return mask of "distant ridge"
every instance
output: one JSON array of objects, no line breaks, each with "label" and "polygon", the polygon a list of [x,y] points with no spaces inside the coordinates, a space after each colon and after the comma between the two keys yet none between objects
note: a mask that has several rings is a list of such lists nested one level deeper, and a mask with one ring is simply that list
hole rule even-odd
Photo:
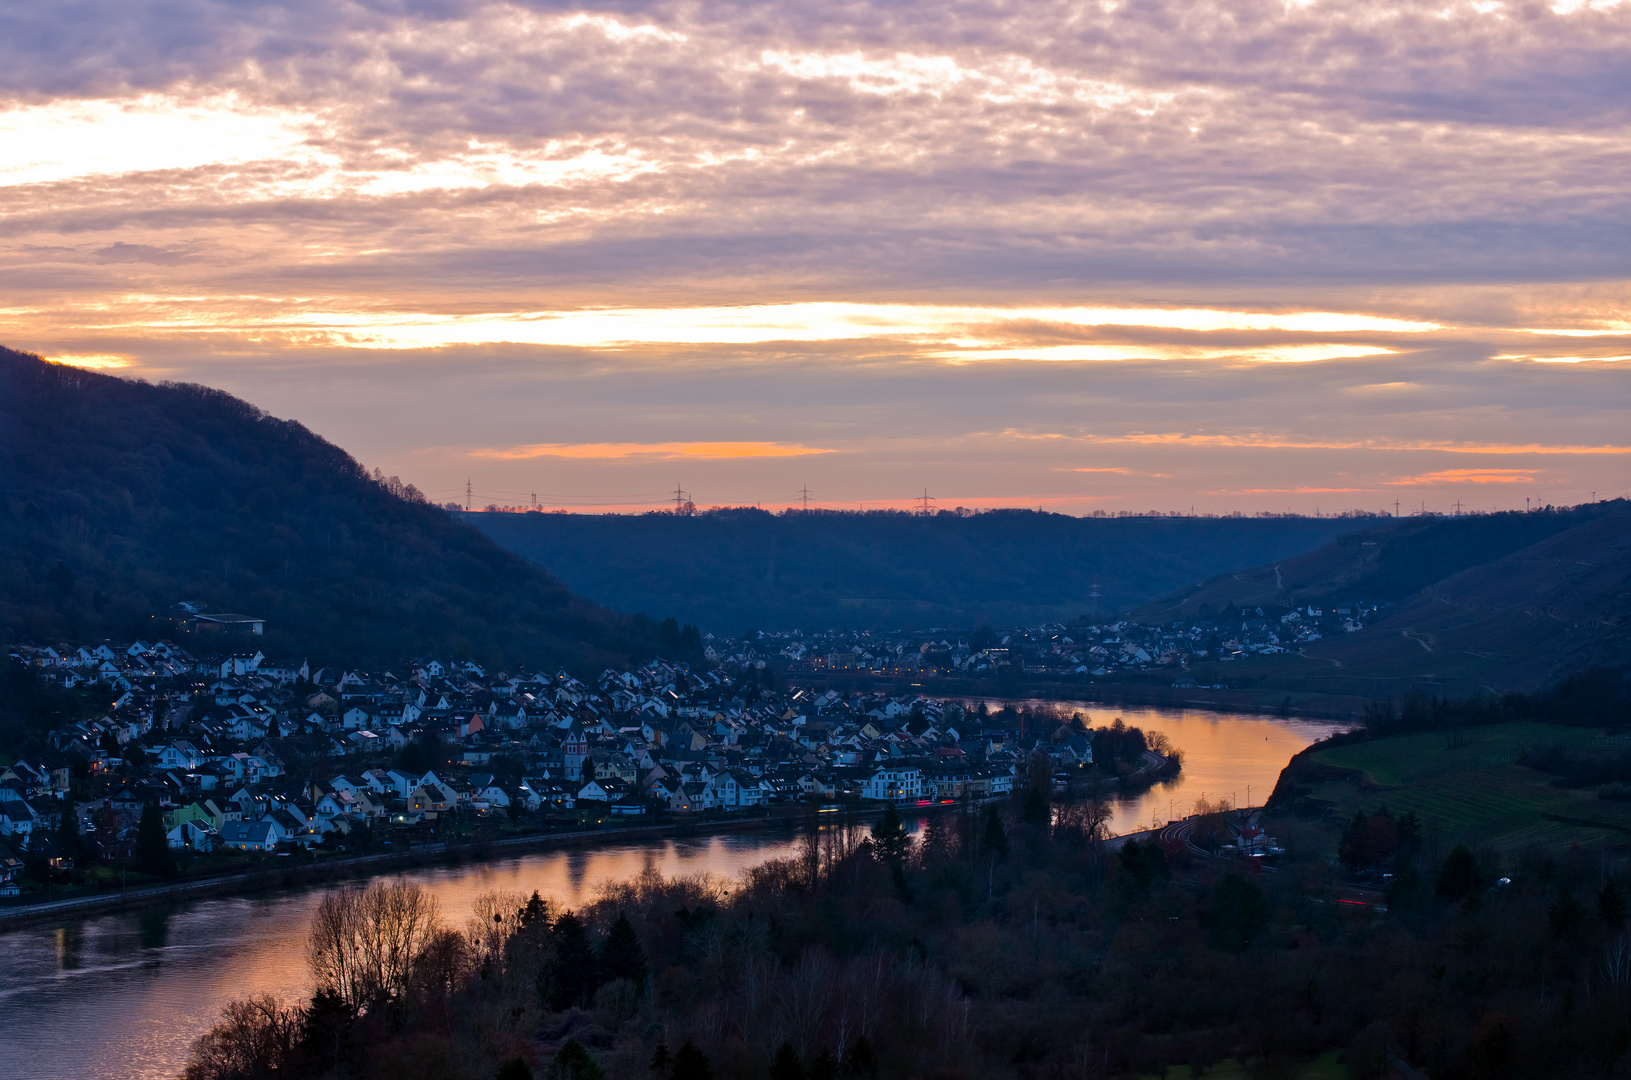
[{"label": "distant ridge", "polygon": [[1193,582],[1307,551],[1369,524],[1365,519],[1259,518],[1079,518],[1030,510],[1003,510],[962,517],[949,511],[927,517],[897,512],[781,514],[738,508],[689,516],[472,513],[463,517],[495,540],[562,578],[577,593],[614,607],[641,610],[733,634],[746,629],[887,629],[1027,624],[1070,620],[1092,612],[1091,591],[1099,585],[1098,615],[1107,618]]},{"label": "distant ridge", "polygon": [[1300,657],[1255,664],[1250,671],[1305,682],[1309,689],[1386,696],[1410,684],[1458,695],[1480,690],[1531,691],[1594,667],[1631,668],[1631,504],[1624,499],[1567,509],[1446,519],[1418,518],[1387,522],[1298,557],[1217,578],[1140,609],[1134,615],[1150,623],[1195,617],[1220,618],[1231,610],[1261,606],[1272,615],[1292,606],[1368,601],[1386,604],[1362,631],[1330,636],[1302,647]]},{"label": "distant ridge", "polygon": [[561,582],[390,481],[376,483],[351,456],[293,421],[280,420],[222,391],[189,384],[149,384],[52,364],[28,353],[0,350],[0,601],[0,630],[8,640],[75,641],[173,636],[166,617],[177,601],[199,601],[208,610],[246,613],[266,620],[262,638],[221,638],[219,646],[293,652],[329,663],[398,662],[419,655],[476,659],[480,663],[595,668],[653,652],[652,625],[578,600]]}]

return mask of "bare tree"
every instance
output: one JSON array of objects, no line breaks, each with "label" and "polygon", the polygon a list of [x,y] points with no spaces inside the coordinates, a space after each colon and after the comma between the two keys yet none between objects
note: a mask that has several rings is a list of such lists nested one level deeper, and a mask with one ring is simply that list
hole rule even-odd
[{"label": "bare tree", "polygon": [[183,1080],[236,1080],[273,1076],[292,1055],[299,1034],[301,1017],[297,1010],[285,1008],[271,995],[262,995],[232,1001],[223,1010],[222,1017],[212,1029],[194,1042]]},{"label": "bare tree", "polygon": [[467,922],[466,936],[476,964],[487,968],[496,975],[503,974],[508,943],[520,927],[520,920],[528,899],[521,894],[495,891],[480,894],[472,904],[473,915]]},{"label": "bare tree", "polygon": [[377,1002],[402,996],[408,988],[416,960],[441,929],[437,900],[420,886],[401,880],[371,883],[366,889],[341,889],[324,896],[314,917],[308,947],[308,960],[319,989],[331,989],[355,1009],[365,1009]]}]

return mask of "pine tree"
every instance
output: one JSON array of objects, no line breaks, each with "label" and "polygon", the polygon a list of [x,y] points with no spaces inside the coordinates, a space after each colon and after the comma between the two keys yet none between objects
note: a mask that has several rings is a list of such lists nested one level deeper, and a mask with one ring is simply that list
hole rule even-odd
[{"label": "pine tree", "polygon": [[673,1056],[673,1080],[712,1080],[712,1069],[710,1059],[692,1042],[687,1040]]},{"label": "pine tree", "polygon": [[924,833],[922,844],[922,858],[925,865],[934,865],[954,857],[957,840],[949,813],[937,813],[930,816]]},{"label": "pine tree", "polygon": [[644,984],[648,971],[646,958],[637,934],[624,913],[620,912],[618,918],[613,924],[600,951],[600,975],[604,980],[627,979],[639,986]]},{"label": "pine tree", "polygon": [[998,858],[1006,858],[1009,853],[1009,844],[1002,818],[997,806],[993,804],[988,806],[982,831],[982,845],[985,852]]},{"label": "pine tree", "polygon": [[60,818],[56,838],[59,856],[77,861],[84,859],[85,847],[79,828],[77,805],[71,793],[65,795],[61,805]]},{"label": "pine tree", "polygon": [[557,1011],[588,1004],[598,986],[595,953],[590,943],[585,924],[569,910],[555,921],[551,935],[555,950],[555,959],[541,975],[539,989],[549,1007]]},{"label": "pine tree", "polygon": [[796,1051],[789,1042],[784,1041],[777,1050],[770,1068],[770,1080],[805,1080],[805,1073]]},{"label": "pine tree", "polygon": [[174,872],[173,862],[163,822],[157,802],[149,802],[144,806],[138,826],[136,845],[136,867],[139,872],[153,876],[167,876]]},{"label": "pine tree", "polygon": [[553,1080],[602,1080],[604,1072],[600,1065],[596,1063],[585,1047],[574,1038],[568,1038],[562,1045],[550,1067],[548,1075]]}]

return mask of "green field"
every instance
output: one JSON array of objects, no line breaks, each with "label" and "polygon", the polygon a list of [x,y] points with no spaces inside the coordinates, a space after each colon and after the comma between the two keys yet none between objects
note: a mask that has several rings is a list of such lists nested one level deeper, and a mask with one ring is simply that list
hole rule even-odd
[{"label": "green field", "polygon": [[1532,847],[1594,846],[1631,841],[1631,803],[1598,799],[1596,788],[1568,790],[1551,786],[1552,776],[1515,763],[1525,747],[1559,741],[1579,748],[1615,752],[1631,748],[1631,733],[1608,734],[1598,729],[1511,723],[1444,733],[1398,736],[1314,752],[1315,761],[1361,773],[1359,781],[1324,781],[1313,786],[1312,797],[1332,803],[1343,815],[1384,805],[1396,813],[1414,811],[1443,841],[1511,851]]}]

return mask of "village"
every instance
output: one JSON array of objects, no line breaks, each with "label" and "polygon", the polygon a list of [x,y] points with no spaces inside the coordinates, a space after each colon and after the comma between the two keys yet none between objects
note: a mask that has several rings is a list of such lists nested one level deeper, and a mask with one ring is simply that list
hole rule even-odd
[{"label": "village", "polygon": [[253,643],[259,621],[244,619],[231,634],[187,635],[191,650],[166,641],[15,647],[10,657],[53,685],[108,702],[103,714],[63,724],[0,770],[0,895],[17,896],[27,865],[58,882],[84,884],[84,865],[133,866],[143,813],[159,814],[168,847],[195,870],[225,856],[373,851],[474,832],[502,835],[621,822],[693,821],[850,807],[923,806],[1006,797],[1040,754],[1059,786],[1088,781],[1107,786],[1166,763],[1139,743],[1130,762],[1094,770],[1093,733],[1081,721],[1027,727],[1019,713],[911,694],[851,693],[785,685],[793,651],[782,637],[760,635],[752,642],[706,638],[710,669],[658,658],[633,671],[606,671],[590,683],[566,673],[489,672],[470,661],[423,659],[384,671],[274,662],[254,648],[206,652],[203,645]]},{"label": "village", "polygon": [[710,638],[706,655],[710,661],[739,665],[767,662],[784,667],[790,675],[849,673],[882,677],[907,675],[993,677],[1027,674],[1079,681],[1113,678],[1132,672],[1174,671],[1175,685],[1195,685],[1185,673],[1192,661],[1232,662],[1255,656],[1285,655],[1325,635],[1358,632],[1377,608],[1373,604],[1345,603],[1339,606],[1227,610],[1210,618],[1151,625],[1124,620],[1101,624],[1068,625],[1060,623],[996,630],[988,626],[970,633],[939,631],[903,632],[837,631],[807,634],[803,631],[759,632],[742,639]]}]

